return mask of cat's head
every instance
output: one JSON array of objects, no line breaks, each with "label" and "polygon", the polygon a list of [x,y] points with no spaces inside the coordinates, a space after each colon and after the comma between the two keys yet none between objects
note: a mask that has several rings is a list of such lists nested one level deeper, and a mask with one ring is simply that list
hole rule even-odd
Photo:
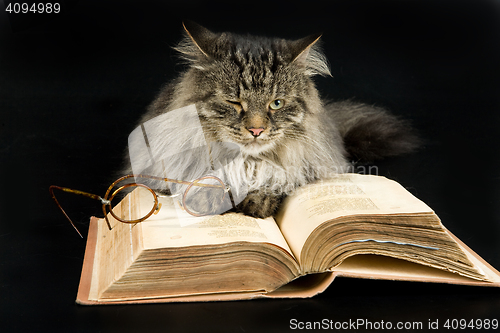
[{"label": "cat's head", "polygon": [[191,67],[181,81],[182,89],[186,102],[196,103],[200,114],[200,118],[211,137],[218,141],[231,142],[238,144],[244,154],[255,156],[287,144],[287,140],[307,140],[307,119],[321,109],[321,103],[316,89],[311,79],[313,75],[331,75],[326,60],[315,44],[321,35],[313,35],[297,40],[274,39],[262,37],[242,36],[230,33],[214,33],[203,27],[192,22],[185,22],[186,37],[176,48]]}]

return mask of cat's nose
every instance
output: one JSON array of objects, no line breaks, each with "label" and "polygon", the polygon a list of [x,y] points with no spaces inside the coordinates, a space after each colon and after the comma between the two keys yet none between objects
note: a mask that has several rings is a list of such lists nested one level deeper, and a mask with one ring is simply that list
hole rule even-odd
[{"label": "cat's nose", "polygon": [[247,128],[251,133],[254,137],[258,137],[265,129],[265,128],[260,127],[258,128]]}]

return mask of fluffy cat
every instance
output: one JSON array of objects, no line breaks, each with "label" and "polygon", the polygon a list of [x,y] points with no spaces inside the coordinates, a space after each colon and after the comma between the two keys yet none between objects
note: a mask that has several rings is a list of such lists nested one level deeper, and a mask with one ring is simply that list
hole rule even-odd
[{"label": "fluffy cat", "polygon": [[[237,35],[232,33],[215,33],[193,22],[184,22],[186,35],[176,48],[188,65],[188,69],[163,89],[141,120],[141,124],[149,121],[149,141],[165,141],[183,148],[178,151],[197,149],[203,140],[209,143],[228,142],[239,148],[239,161],[221,163],[226,182],[236,189],[245,186],[246,190],[236,209],[251,216],[263,218],[273,214],[283,198],[296,187],[340,173],[354,171],[350,160],[372,160],[413,151],[418,140],[406,123],[380,108],[350,101],[328,102],[321,99],[312,79],[314,75],[331,76],[326,59],[317,46],[319,34],[296,40]],[[171,111],[195,104],[203,132],[202,139],[195,139],[193,134],[184,129],[192,127],[193,120],[184,119],[175,124],[169,123],[161,117]],[[163,159],[171,164],[169,170],[182,170],[175,174],[169,173],[166,177],[189,177],[187,170],[194,174],[203,170],[193,170],[198,162],[197,154],[180,153]],[[134,155],[147,157],[144,147],[129,141],[129,147],[134,146]],[[158,145],[156,151],[167,150],[166,146]],[[217,156],[217,160],[223,160],[225,156]]]}]

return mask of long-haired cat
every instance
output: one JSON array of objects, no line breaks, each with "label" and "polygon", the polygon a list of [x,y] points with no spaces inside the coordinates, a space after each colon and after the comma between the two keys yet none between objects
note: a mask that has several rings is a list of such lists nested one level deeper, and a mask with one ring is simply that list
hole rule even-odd
[{"label": "long-haired cat", "polygon": [[[149,141],[176,143],[188,150],[186,143],[195,141],[192,133],[184,129],[192,128],[197,120],[186,116],[173,124],[163,120],[168,113],[194,104],[203,132],[202,139],[209,144],[221,142],[230,143],[239,148],[239,162],[223,164],[224,172],[232,187],[240,188],[243,184],[247,190],[237,206],[238,210],[248,215],[262,218],[273,214],[283,198],[296,187],[340,173],[353,171],[350,160],[371,160],[408,152],[414,149],[418,141],[406,123],[391,115],[383,109],[350,101],[328,102],[321,99],[313,81],[315,75],[330,76],[330,71],[326,59],[317,46],[319,34],[296,40],[237,35],[232,33],[215,33],[193,22],[184,22],[186,36],[175,48],[188,64],[188,69],[163,89],[139,123],[152,123],[148,133]],[[197,163],[197,155],[180,153],[168,159],[172,169],[185,170]],[[135,155],[147,157],[146,148],[136,144]],[[189,146],[194,149],[199,143]],[[167,177],[182,176],[169,174]]]}]

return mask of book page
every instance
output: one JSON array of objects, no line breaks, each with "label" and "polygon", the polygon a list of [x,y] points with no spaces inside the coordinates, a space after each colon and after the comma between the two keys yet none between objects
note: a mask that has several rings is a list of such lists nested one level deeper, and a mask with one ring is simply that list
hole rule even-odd
[{"label": "book page", "polygon": [[447,282],[452,281],[456,283],[463,282],[475,281],[475,280],[450,272],[422,265],[408,261],[394,258],[376,255],[357,255],[347,259],[333,270],[342,274],[344,276],[380,278],[379,279],[411,280],[435,282]]},{"label": "book page", "polygon": [[[179,210],[174,199],[167,197],[160,197],[161,208],[159,212],[140,223],[142,234],[143,249],[149,249],[221,244],[233,242],[247,242],[272,243],[292,253],[288,245],[273,218],[259,219],[235,213],[200,217],[195,217]],[[130,209],[140,212],[144,215],[151,207],[150,198],[146,191],[136,191],[130,193],[135,196],[131,201]]]},{"label": "book page", "polygon": [[295,257],[299,260],[302,248],[308,237],[318,226],[327,221],[344,216],[362,214],[379,215],[413,213],[430,213],[434,212],[424,203],[416,198],[399,184],[384,177],[367,175],[351,174],[341,174],[329,180],[307,185],[298,189],[295,193],[287,198],[278,213],[276,220]]}]

